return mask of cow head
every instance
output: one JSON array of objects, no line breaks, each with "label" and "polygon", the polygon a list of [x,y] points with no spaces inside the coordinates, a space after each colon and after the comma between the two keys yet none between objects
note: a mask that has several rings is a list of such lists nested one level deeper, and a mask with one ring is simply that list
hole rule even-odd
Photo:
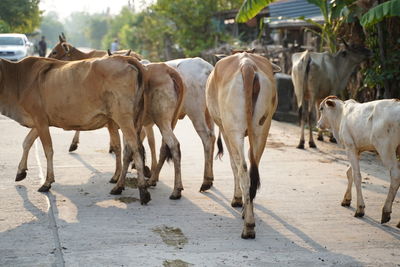
[{"label": "cow head", "polygon": [[334,135],[337,140],[339,140],[337,135],[342,117],[342,113],[344,102],[339,99],[335,96],[327,96],[321,103],[319,107],[320,114],[320,118],[317,124],[317,127],[322,130],[330,130]]},{"label": "cow head", "polygon": [[66,42],[66,39],[64,34],[62,32],[62,35],[59,35],[59,41],[54,48],[53,48],[48,56],[49,58],[53,58],[61,60],[70,60],[69,57],[72,50],[73,50],[73,46]]},{"label": "cow head", "polygon": [[360,63],[366,59],[372,56],[372,52],[367,48],[361,45],[354,44],[348,45],[344,39],[342,39],[343,45],[344,43],[345,49],[340,51],[339,52],[339,57],[343,58],[350,61],[354,62],[354,64],[358,64]]}]

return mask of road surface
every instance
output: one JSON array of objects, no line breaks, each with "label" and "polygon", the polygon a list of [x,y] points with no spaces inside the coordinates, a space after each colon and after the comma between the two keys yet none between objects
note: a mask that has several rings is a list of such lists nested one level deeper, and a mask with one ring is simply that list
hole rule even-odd
[{"label": "road surface", "polygon": [[261,187],[255,200],[256,240],[244,240],[240,238],[243,225],[241,210],[230,206],[233,193],[233,179],[228,154],[214,164],[215,183],[212,189],[204,193],[199,193],[203,169],[203,147],[188,118],[179,122],[175,131],[181,144],[182,156],[183,197],[179,200],[168,200],[173,186],[173,164],[163,166],[158,186],[150,189],[152,200],[147,206],[140,206],[138,190],[134,187],[135,171],[129,172],[130,184],[120,197],[108,194],[113,185],[107,183],[114,171],[114,157],[108,153],[108,135],[105,129],[81,133],[81,142],[77,151],[73,153],[67,153],[73,133],[57,129],[51,129],[54,148],[55,181],[50,192],[44,194],[36,191],[44,180],[46,163],[40,141],[36,142],[31,151],[28,163],[28,177],[19,183],[14,181],[22,149],[22,140],[29,130],[4,117],[0,117],[1,140],[0,161],[0,266],[400,266],[400,229],[395,227],[400,220],[400,199],[398,194],[393,205],[392,221],[384,225],[380,224],[381,211],[389,186],[388,173],[374,154],[368,153],[362,157],[363,192],[366,204],[366,216],[361,219],[354,217],[355,191],[353,186],[353,203],[349,209],[340,206],[347,184],[346,174],[347,162],[343,151],[334,144],[317,142],[319,149],[298,150],[294,147],[298,144],[299,128],[295,125],[273,121],[268,143],[260,164]]}]

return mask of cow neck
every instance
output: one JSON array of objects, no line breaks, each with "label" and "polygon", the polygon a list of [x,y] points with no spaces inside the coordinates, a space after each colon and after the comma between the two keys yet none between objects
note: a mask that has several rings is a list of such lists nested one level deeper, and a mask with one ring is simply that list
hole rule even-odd
[{"label": "cow neck", "polygon": [[70,56],[71,60],[78,60],[91,58],[90,53],[85,53],[74,47],[72,47],[70,52]]},{"label": "cow neck", "polygon": [[334,85],[336,88],[336,93],[343,91],[346,87],[350,78],[352,73],[359,63],[355,62],[352,61],[347,58],[342,58],[340,54],[338,53],[334,55],[335,61],[335,68],[337,71],[337,77],[338,85]]}]

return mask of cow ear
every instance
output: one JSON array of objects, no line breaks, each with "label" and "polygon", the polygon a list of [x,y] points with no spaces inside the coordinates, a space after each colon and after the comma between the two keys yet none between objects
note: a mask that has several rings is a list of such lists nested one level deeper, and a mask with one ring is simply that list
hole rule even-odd
[{"label": "cow ear", "polygon": [[328,99],[326,102],[327,106],[333,108],[337,105],[336,104],[334,101]]},{"label": "cow ear", "polygon": [[65,52],[68,53],[70,50],[67,44],[62,44],[62,46]]},{"label": "cow ear", "polygon": [[273,73],[281,72],[281,67],[271,62],[272,67],[273,69]]},{"label": "cow ear", "polygon": [[214,54],[214,55],[217,59],[218,60],[222,59],[223,58],[227,57],[227,55],[223,54]]}]

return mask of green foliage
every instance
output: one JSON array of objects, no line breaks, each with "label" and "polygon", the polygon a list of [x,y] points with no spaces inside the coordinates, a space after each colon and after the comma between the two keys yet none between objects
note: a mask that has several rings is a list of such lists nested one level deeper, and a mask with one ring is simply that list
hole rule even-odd
[{"label": "green foliage", "polygon": [[41,34],[45,36],[46,38],[48,48],[51,48],[55,46],[55,45],[58,41],[58,35],[60,35],[63,31],[65,34],[65,30],[63,25],[59,20],[57,13],[53,12],[49,12],[49,13],[44,16],[43,15],[42,21],[40,27]]},{"label": "green foliage", "polygon": [[0,32],[8,32],[31,33],[38,27],[40,23],[40,17],[41,13],[39,9],[39,4],[40,0],[0,0]]},{"label": "green foliage", "polygon": [[366,13],[363,15],[360,21],[362,26],[365,27],[370,27],[383,20],[384,18],[396,16],[400,16],[400,0],[392,0],[385,2],[371,9]]},{"label": "green foliage", "polygon": [[87,35],[87,28],[89,24],[91,15],[86,12],[73,12],[65,21],[64,25],[66,32],[67,41],[75,46],[80,47],[86,47],[90,46],[90,41]]},{"label": "green foliage", "polygon": [[[376,27],[368,27],[368,34],[366,40],[366,45],[373,51],[373,56],[370,60],[370,63],[363,71],[365,87],[374,88],[384,88],[386,83],[390,82],[392,84],[398,89],[398,84],[400,84],[400,32],[398,28],[398,20],[384,29],[386,37],[385,46],[387,57],[383,58],[381,52],[378,41],[378,32]],[[396,27],[397,31],[392,29],[392,27]],[[399,97],[399,92],[397,92],[397,97]],[[396,97],[394,94],[392,97]]]},{"label": "green foliage", "polygon": [[85,29],[85,33],[91,44],[91,47],[96,49],[100,49],[102,45],[102,40],[107,33],[109,24],[109,19],[108,15],[104,14],[95,14],[90,17],[88,26],[86,30]]},{"label": "green foliage", "polygon": [[246,22],[254,17],[264,8],[269,4],[275,1],[273,0],[247,0],[245,1],[244,1],[236,17],[236,21],[240,23],[242,23]]}]

